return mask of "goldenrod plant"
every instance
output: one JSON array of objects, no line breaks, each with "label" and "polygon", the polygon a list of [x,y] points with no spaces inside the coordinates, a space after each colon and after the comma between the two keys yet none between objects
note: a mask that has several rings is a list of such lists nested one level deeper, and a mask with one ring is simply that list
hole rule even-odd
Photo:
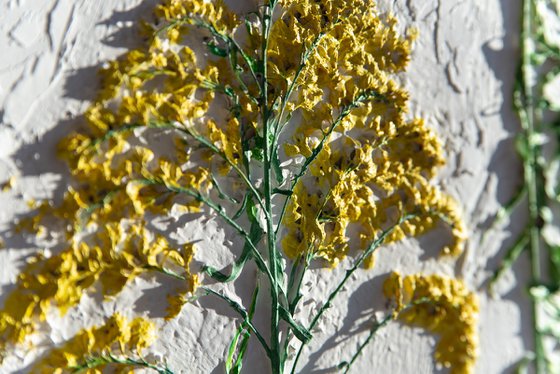
[{"label": "goldenrod plant", "polygon": [[[444,162],[441,143],[424,120],[407,115],[408,93],[394,78],[406,68],[416,31],[398,34],[395,16],[382,14],[370,0],[265,0],[247,14],[235,14],[222,1],[166,0],[155,9],[154,17],[142,25],[147,44],[111,62],[102,70],[102,90],[85,115],[88,124],[60,142],[60,155],[68,164],[72,179],[61,204],[35,203],[35,213],[18,226],[41,237],[62,232],[65,249],[34,256],[23,269],[0,314],[0,344],[4,353],[14,346],[28,344],[52,308],[64,313],[77,306],[83,295],[100,290],[106,296],[118,295],[133,278],[155,272],[176,279],[177,291],[170,291],[167,320],[177,317],[185,304],[206,296],[219,298],[240,316],[238,326],[223,361],[227,373],[240,373],[250,339],[254,339],[269,362],[271,373],[298,372],[298,361],[320,320],[357,269],[373,265],[374,252],[383,245],[422,234],[438,225],[449,228],[451,240],[441,254],[459,256],[467,234],[457,204],[431,181]],[[67,344],[59,347],[38,364],[37,369],[67,366],[63,371],[81,368],[92,370],[105,365],[129,365],[170,372],[170,368],[143,359],[140,352],[152,339],[152,329],[130,327],[118,317],[112,317],[107,326],[119,326],[106,339],[97,327],[84,330]],[[151,223],[162,217],[177,217],[197,213],[220,222],[243,241],[243,248],[230,266],[210,263],[198,267],[206,249],[199,244],[177,241]],[[326,267],[338,267],[345,258],[350,267],[315,312],[302,307],[301,285],[313,262]],[[466,335],[465,349],[448,358],[442,342],[437,349],[444,365],[458,363],[456,372],[470,372],[476,342],[474,320],[450,317],[444,317]],[[440,309],[476,314],[474,302],[465,300],[465,288],[451,284],[442,295],[431,291],[424,278],[417,278],[418,289]],[[251,262],[257,270],[251,301],[229,296],[222,284],[235,281]],[[417,322],[449,340],[449,329]],[[267,332],[258,330],[253,319],[270,320]],[[257,303],[270,303],[267,317],[258,315]],[[450,281],[434,278],[438,288]],[[299,340],[297,353],[287,349]],[[270,297],[260,297],[265,288]]]},{"label": "goldenrod plant", "polygon": [[520,212],[520,206],[526,206],[527,224],[505,255],[503,260],[491,279],[490,286],[494,285],[503,273],[511,267],[523,252],[529,253],[531,279],[528,288],[533,311],[534,348],[521,363],[522,368],[533,365],[536,373],[560,373],[558,343],[560,339],[560,293],[560,243],[558,232],[560,190],[558,183],[560,160],[560,149],[558,145],[560,125],[558,88],[560,83],[560,48],[558,26],[560,22],[560,2],[553,0],[522,0],[521,40],[521,57],[514,92],[514,105],[521,124],[521,130],[517,137],[516,147],[523,165],[524,177],[522,186],[509,203],[500,210],[497,222]]}]

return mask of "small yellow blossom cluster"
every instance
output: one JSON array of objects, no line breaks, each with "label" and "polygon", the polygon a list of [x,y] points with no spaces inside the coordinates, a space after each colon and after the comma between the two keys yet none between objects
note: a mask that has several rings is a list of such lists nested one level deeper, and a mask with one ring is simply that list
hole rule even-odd
[{"label": "small yellow blossom cluster", "polygon": [[444,276],[436,275],[427,276],[419,274],[402,277],[397,273],[392,273],[384,284],[384,292],[386,296],[395,300],[397,305],[395,314],[401,320],[411,325],[420,327],[440,336],[436,347],[435,356],[436,361],[451,370],[452,374],[468,374],[473,373],[478,349],[478,332],[477,328],[479,308],[478,300],[475,294],[469,291],[462,281]]},{"label": "small yellow blossom cluster", "polygon": [[189,267],[195,249],[192,244],[185,245],[182,250],[173,249],[163,236],[154,237],[145,227],[134,225],[125,229],[114,223],[106,223],[102,231],[105,235],[98,232],[94,239],[96,243],[88,244],[83,241],[58,254],[47,258],[41,255],[36,256],[19,275],[15,290],[9,295],[0,314],[0,347],[9,342],[23,343],[28,335],[34,332],[39,322],[44,320],[47,309],[54,305],[63,313],[78,304],[83,294],[91,289],[96,282],[100,282],[104,295],[110,296],[119,293],[127,283],[137,276],[150,270],[162,268],[183,269],[184,276],[189,280],[182,292],[192,294],[198,283],[198,275],[192,273]]},{"label": "small yellow blossom cluster", "polygon": [[301,57],[307,49],[315,48],[299,77],[301,83],[287,106],[289,111],[299,113],[302,119],[285,151],[288,156],[310,158],[322,141],[322,150],[310,165],[311,175],[299,181],[284,220],[287,233],[283,240],[283,248],[291,258],[312,250],[335,266],[348,252],[351,227],[356,226],[363,249],[382,231],[394,225],[404,216],[411,216],[392,231],[385,242],[397,241],[408,235],[420,235],[442,220],[452,227],[452,242],[442,253],[456,255],[461,252],[466,230],[455,202],[430,183],[437,170],[444,162],[440,143],[433,131],[428,128],[421,119],[406,120],[408,93],[390,78],[391,74],[404,70],[409,59],[411,43],[414,33],[405,38],[398,35],[394,17],[380,17],[372,3],[357,0],[336,2],[295,0],[282,2],[284,8],[281,18],[272,28],[270,57],[271,71],[278,73],[276,80],[284,83],[282,90],[288,90],[291,76],[296,76]]},{"label": "small yellow blossom cluster", "polygon": [[191,24],[190,17],[200,18],[208,22],[221,32],[225,32],[233,30],[238,24],[237,16],[226,8],[223,0],[203,1],[205,0],[192,0],[188,1],[182,0],[165,0],[162,5],[158,6],[155,13],[159,17],[171,22],[184,19],[188,19]]},{"label": "small yellow blossom cluster", "polygon": [[397,107],[406,100],[406,93],[401,90],[389,79],[387,74],[402,71],[409,60],[411,42],[416,34],[412,31],[408,38],[402,38],[396,30],[396,19],[391,16],[380,18],[373,2],[359,0],[339,1],[335,3],[324,0],[315,1],[303,0],[282,1],[283,11],[280,20],[273,25],[270,41],[270,68],[273,81],[281,82],[295,73],[299,67],[302,53],[312,45],[316,44],[315,52],[311,54],[307,69],[302,74],[299,81],[302,85],[297,101],[293,104],[295,108],[302,107],[305,113],[312,117],[313,113],[319,114],[310,126],[321,128],[321,122],[331,113],[342,105],[349,103],[361,90],[375,88],[381,90]]},{"label": "small yellow blossom cluster", "polygon": [[[101,71],[102,85],[96,100],[85,113],[87,127],[66,137],[59,145],[59,154],[68,164],[74,180],[61,202],[55,206],[49,202],[39,204],[33,216],[21,222],[19,227],[31,230],[39,236],[49,235],[52,230],[64,230],[70,247],[49,257],[36,255],[19,276],[15,290],[10,294],[0,314],[0,347],[10,343],[22,343],[44,317],[47,309],[53,305],[63,312],[79,303],[82,294],[101,283],[104,294],[113,295],[121,291],[125,284],[142,272],[170,267],[187,280],[181,289],[169,297],[169,319],[178,314],[187,294],[194,292],[199,282],[198,275],[189,270],[195,249],[190,243],[178,251],[162,236],[151,232],[145,216],[167,216],[174,207],[184,212],[200,212],[202,202],[191,195],[181,193],[182,189],[210,194],[214,186],[213,171],[226,176],[242,155],[239,117],[243,112],[249,126],[255,126],[258,111],[247,95],[237,98],[235,112],[210,114],[212,105],[231,109],[233,99],[219,93],[232,86],[233,71],[223,58],[206,58],[202,65],[186,38],[188,31],[194,27],[205,29],[209,37],[232,30],[238,23],[236,16],[220,2],[167,0],[157,7],[154,13],[158,24],[168,23],[163,33],[147,23],[143,26],[149,40],[145,46],[128,52],[120,58],[107,64]],[[205,137],[221,154],[209,152],[195,137]]]},{"label": "small yellow blossom cluster", "polygon": [[194,257],[194,244],[189,244],[182,253],[174,251],[169,254],[169,257],[172,258],[175,263],[184,269],[184,277],[190,281],[182,286],[184,287],[177,289],[177,293],[168,295],[167,299],[169,304],[166,317],[167,320],[175,318],[180,312],[183,306],[187,301],[186,295],[193,295],[200,282],[199,274],[192,273],[189,266]]},{"label": "small yellow blossom cluster", "polygon": [[[241,152],[238,120],[231,115],[226,126],[217,126],[219,119],[206,114],[213,102],[224,103],[216,97],[215,87],[229,81],[231,72],[223,68],[221,60],[210,61],[201,69],[192,49],[165,35],[153,35],[146,47],[128,52],[123,57],[108,64],[101,72],[103,84],[97,99],[86,112],[87,128],[66,137],[59,145],[59,154],[68,164],[74,180],[62,202],[56,206],[46,202],[39,205],[34,215],[20,224],[20,228],[27,228],[40,235],[48,235],[53,220],[61,223],[70,247],[49,257],[39,255],[33,258],[19,276],[16,288],[8,297],[0,314],[0,347],[10,343],[22,343],[44,317],[47,309],[53,305],[63,311],[78,304],[83,293],[101,283],[105,295],[113,295],[121,291],[125,284],[142,272],[165,266],[176,267],[188,281],[176,295],[170,295],[169,318],[177,314],[186,294],[194,292],[199,280],[189,267],[195,251],[190,243],[181,250],[176,250],[161,236],[151,232],[145,222],[145,215],[168,215],[174,205],[186,212],[200,212],[201,202],[191,196],[180,195],[178,188],[183,187],[203,193],[211,191],[213,184],[210,175],[214,169],[227,174],[229,161],[235,162]],[[168,18],[191,15],[220,29],[234,25],[235,18],[219,4],[185,1],[169,1],[157,8],[157,13]],[[225,154],[226,160],[208,154],[192,137],[198,135],[204,136]],[[177,23],[176,28],[185,27]]]},{"label": "small yellow blossom cluster", "polygon": [[[67,372],[72,368],[76,369],[82,367],[86,369],[79,372],[91,374],[101,374],[105,365],[101,364],[93,368],[86,368],[84,358],[106,355],[115,352],[119,354],[140,354],[142,350],[150,346],[155,339],[155,327],[152,322],[139,318],[128,320],[120,314],[114,314],[105,324],[100,326],[82,330],[60,347],[53,350],[34,366],[33,372],[48,374],[54,373],[59,374]],[[117,367],[115,372],[122,373],[131,373],[130,368],[125,366]]]},{"label": "small yellow blossom cluster", "polygon": [[[225,8],[222,2],[186,1],[169,0],[157,7],[155,14],[159,24],[168,23],[167,32],[157,32],[154,26],[145,25],[149,33],[149,42],[144,47],[130,51],[120,58],[107,64],[101,71],[102,85],[97,98],[85,113],[86,127],[64,138],[59,145],[59,156],[68,163],[73,180],[60,203],[45,202],[38,204],[33,215],[19,224],[19,229],[28,229],[42,237],[63,230],[68,247],[49,256],[34,256],[18,277],[15,289],[8,297],[0,313],[0,349],[9,344],[24,342],[44,319],[47,308],[56,307],[63,312],[78,304],[83,293],[95,290],[99,283],[105,295],[114,295],[121,291],[125,284],[141,273],[152,270],[172,270],[187,280],[176,294],[170,295],[169,318],[177,315],[188,294],[194,292],[199,282],[198,275],[190,269],[195,247],[188,243],[178,250],[146,222],[159,216],[168,217],[173,208],[186,213],[200,212],[202,203],[198,198],[181,191],[188,190],[203,194],[211,194],[214,186],[214,172],[230,178],[231,166],[238,163],[242,152],[239,115],[249,120],[244,126],[253,127],[259,112],[248,97],[237,98],[235,110],[223,112],[223,108],[233,108],[233,99],[222,92],[232,84],[233,72],[225,59],[215,56],[201,64],[197,55],[180,36],[197,29],[206,38],[217,32],[229,30],[236,25],[236,16]],[[210,152],[196,137],[205,138],[219,152]],[[218,106],[222,110],[212,111],[211,106]]]}]

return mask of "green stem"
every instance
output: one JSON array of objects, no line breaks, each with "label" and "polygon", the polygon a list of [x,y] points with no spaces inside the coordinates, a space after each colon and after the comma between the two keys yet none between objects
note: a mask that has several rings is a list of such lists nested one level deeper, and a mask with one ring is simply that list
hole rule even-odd
[{"label": "green stem", "polygon": [[[238,354],[234,367],[235,373],[239,373],[241,370],[243,359],[247,349],[249,341],[251,335],[246,333],[243,337]],[[248,317],[250,322],[252,322],[257,303],[258,296],[259,290],[259,280],[257,276],[255,289],[253,294]]]},{"label": "green stem", "polygon": [[178,273],[167,268],[158,266],[150,265],[144,265],[143,268],[147,270],[149,270],[156,271],[176,279],[181,280],[187,282],[188,280],[186,277]]},{"label": "green stem", "polygon": [[244,172],[233,161],[229,159],[225,153],[208,140],[183,124],[183,127],[179,127],[173,124],[165,122],[152,122],[145,124],[129,124],[107,132],[104,136],[98,138],[93,141],[90,146],[94,147],[114,136],[122,133],[131,131],[137,128],[145,128],[156,129],[173,130],[181,132],[184,134],[193,138],[202,145],[210,150],[224,160],[239,176],[260,205],[262,206],[262,199],[260,194]]},{"label": "green stem", "polygon": [[246,241],[246,242],[251,248],[259,269],[266,273],[270,281],[273,282],[273,277],[271,272],[255,244],[251,239],[250,235],[244,229],[225,213],[222,207],[205,197],[198,191],[179,186],[169,185],[161,181],[152,179],[144,178],[136,181],[150,185],[156,185],[164,187],[170,191],[180,194],[185,194],[194,198],[198,201],[204,204],[219,215],[222,219],[238,232]]},{"label": "green stem", "polygon": [[239,168],[236,163],[229,159],[225,153],[208,140],[193,131],[185,126],[184,128],[175,128],[186,133],[191,136],[201,144],[206,147],[226,161],[231,168],[236,172],[246,185],[254,196],[258,203],[262,206],[262,199],[260,194],[244,172]]},{"label": "green stem", "polygon": [[[357,351],[349,362],[339,365],[339,367],[345,367],[344,373],[348,373],[351,367],[355,362],[358,358],[367,345],[372,341],[376,334],[381,328],[385,326],[392,320],[399,318],[393,313],[391,313],[386,316],[379,322],[375,322],[371,329],[369,334],[365,341],[360,345]],[[430,298],[420,298],[416,300],[409,303],[402,308],[398,314],[400,314],[414,306],[421,304],[430,302]]]},{"label": "green stem", "polygon": [[[523,110],[519,111],[521,122],[525,132],[527,147],[527,154],[524,160],[524,177],[528,198],[530,227],[529,232],[529,245],[531,262],[532,284],[539,284],[541,280],[541,257],[540,228],[539,183],[537,173],[538,166],[537,157],[539,148],[533,140],[535,135],[539,130],[537,119],[538,115],[535,105],[533,83],[531,78],[533,67],[531,59],[532,55],[534,31],[533,19],[534,15],[534,5],[532,0],[523,0],[522,19],[522,64],[521,68],[523,97]],[[546,372],[546,364],[542,337],[540,333],[539,309],[539,302],[532,298],[534,339],[536,358],[535,362],[537,374]]]},{"label": "green stem", "polygon": [[264,186],[265,212],[267,224],[267,240],[270,270],[272,274],[271,287],[271,322],[270,326],[271,364],[273,374],[279,374],[283,372],[283,364],[281,359],[279,326],[280,322],[279,288],[279,267],[278,252],[276,246],[276,234],[274,227],[272,208],[271,165],[271,153],[272,145],[271,132],[270,109],[268,105],[268,47],[271,25],[271,19],[276,3],[274,0],[270,0],[263,8],[261,22],[262,30],[261,69],[262,73],[261,82],[261,113],[263,124],[263,133],[265,146],[264,153],[264,174],[263,178]]},{"label": "green stem", "polygon": [[207,295],[213,295],[225,301],[243,318],[244,322],[243,322],[249,329],[257,338],[261,344],[268,356],[270,357],[272,353],[266,341],[260,333],[252,323],[251,319],[249,317],[249,312],[245,308],[235,301],[230,298],[211,289],[207,287],[200,287]]},{"label": "green stem", "polygon": [[156,31],[155,35],[158,35],[178,25],[191,24],[199,28],[206,29],[215,37],[221,40],[227,44],[228,48],[240,54],[246,63],[257,86],[259,83],[253,64],[255,63],[251,59],[239,45],[232,36],[223,34],[216,29],[212,23],[207,22],[203,19],[192,15],[189,15],[173,21],[167,25]]},{"label": "green stem", "polygon": [[161,368],[142,359],[119,358],[109,353],[96,357],[90,357],[85,359],[85,364],[78,366],[68,368],[74,373],[79,373],[83,371],[110,364],[115,364],[128,366],[133,367],[138,367],[150,369],[155,371],[161,374],[174,374],[171,370],[167,368]]},{"label": "green stem", "polygon": [[[199,287],[208,295],[213,295],[218,297],[225,301],[238,313],[239,313],[244,320],[242,326],[246,326],[258,339],[268,355],[270,356],[270,349],[265,340],[252,323],[252,321],[258,289],[258,284],[253,295],[253,301],[249,312],[241,305],[228,297],[213,290],[207,287]],[[150,270],[157,271],[170,277],[184,281],[187,281],[187,278],[167,268],[149,265],[144,266],[144,268]]]},{"label": "green stem", "polygon": [[290,192],[292,192],[285,200],[280,213],[275,231],[277,233],[279,230],[288,205],[293,195],[294,189],[298,182],[306,173],[310,165],[319,155],[333,132],[351,112],[351,110],[356,108],[370,99],[376,99],[387,100],[384,96],[374,91],[366,91],[361,93],[348,105],[343,107],[340,112],[327,131],[323,132],[323,135],[319,143],[312,151],[311,155],[306,158],[299,171],[293,178],[290,188]]},{"label": "green stem", "polygon": [[[309,267],[311,261],[315,254],[312,248],[314,243],[310,243],[307,248],[304,254],[300,255],[293,265],[289,278],[287,298],[289,312],[293,317],[298,303],[301,298],[301,288],[305,274]],[[315,220],[318,220],[330,198],[333,190],[331,186],[323,201],[320,208],[315,215]],[[289,331],[284,340],[284,356],[286,359],[287,353],[287,348],[291,338]],[[303,267],[300,271],[300,266],[303,262]]]},{"label": "green stem", "polygon": [[380,322],[376,322],[370,330],[369,334],[365,341],[360,345],[357,351],[353,356],[351,360],[345,365],[344,374],[348,373],[352,366],[361,354],[365,348],[374,338],[376,334],[380,329],[388,324],[393,318],[393,314],[389,314],[383,318]]},{"label": "green stem", "polygon": [[[386,238],[393,232],[393,230],[404,222],[418,215],[409,214],[402,217],[397,223],[381,233],[377,239],[373,241],[367,249],[360,255],[351,268],[347,270],[343,279],[328,297],[326,302],[321,307],[307,329],[309,332],[314,328],[325,311],[330,307],[332,302],[356,270],[362,265],[366,258],[373,254],[381,245]],[[294,374],[297,367],[297,363],[305,346],[303,342],[300,347],[293,363],[291,373]]]},{"label": "green stem", "polygon": [[310,46],[310,47],[305,49],[301,56],[300,63],[292,81],[288,87],[286,91],[281,100],[282,104],[279,114],[276,118],[274,122],[275,132],[275,139],[277,139],[281,129],[279,125],[285,112],[286,106],[289,101],[292,94],[297,86],[297,82],[299,78],[307,64],[308,61],[323,37],[326,35],[326,32],[320,32],[316,37]]},{"label": "green stem", "polygon": [[[313,258],[314,254],[311,250],[311,244],[308,248],[306,253],[298,257],[298,258],[293,265],[289,278],[287,300],[289,308],[288,309],[289,313],[294,316],[297,305],[302,296],[301,293],[301,287],[306,273]],[[287,360],[288,346],[292,337],[292,336],[289,330],[285,336],[283,345],[284,353],[283,360]],[[300,267],[302,263],[304,267]]]}]

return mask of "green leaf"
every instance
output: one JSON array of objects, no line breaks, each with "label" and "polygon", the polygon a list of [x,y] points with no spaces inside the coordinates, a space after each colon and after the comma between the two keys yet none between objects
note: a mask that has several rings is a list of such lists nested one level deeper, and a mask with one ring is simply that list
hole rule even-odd
[{"label": "green leaf", "polygon": [[234,356],[239,339],[242,332],[244,330],[243,325],[241,325],[236,332],[236,333],[229,346],[227,358],[225,364],[226,373],[228,374],[232,373],[231,368],[232,370]]},{"label": "green leaf", "polygon": [[250,193],[247,192],[244,197],[240,207],[238,211],[236,212],[232,218],[234,220],[238,219],[241,216],[245,210],[250,199]]},{"label": "green leaf", "polygon": [[[243,337],[243,339],[240,346],[239,353],[237,357],[235,365],[232,371],[232,374],[237,374],[241,372],[242,365],[242,361],[246,352],[250,338],[250,334],[247,330]],[[252,320],[256,309],[256,305],[258,297],[259,289],[258,283],[253,294],[248,316],[249,320]]]},{"label": "green leaf", "polygon": [[527,159],[529,155],[529,144],[528,139],[522,134],[518,134],[520,135],[516,136],[515,145],[516,149],[519,154],[523,159]]},{"label": "green leaf", "polygon": [[224,192],[220,185],[215,178],[213,174],[211,174],[211,180],[213,185],[215,186],[218,193],[219,198],[227,200],[235,204],[239,204],[240,202],[236,199],[230,196]]},{"label": "green leaf", "polygon": [[[289,309],[290,313],[294,313],[299,302],[303,296],[301,292],[301,287],[305,273],[306,272],[313,257],[313,251],[309,250],[304,257],[299,257],[293,264],[291,271],[290,278],[289,276],[288,292],[291,293],[295,290],[295,295],[293,295],[293,299],[289,301]],[[303,264],[303,268],[299,267]]]},{"label": "green leaf", "polygon": [[254,202],[253,203],[253,199],[250,199],[248,202],[247,211],[248,217],[250,221],[254,223],[258,223],[258,209]]},{"label": "green leaf", "polygon": [[256,133],[255,129],[251,126],[242,121],[240,128],[243,152],[248,163],[253,158],[257,160],[262,162],[264,159],[264,142],[263,138]]},{"label": "green leaf", "polygon": [[246,18],[245,17],[244,22],[248,35],[252,35],[253,31],[252,25],[250,21]]},{"label": "green leaf", "polygon": [[302,343],[307,344],[312,338],[312,334],[305,328],[299,324],[293,319],[291,315],[285,308],[281,306],[280,309],[280,314],[281,318],[285,320],[289,324],[292,329],[294,334]]},{"label": "green leaf", "polygon": [[284,189],[274,188],[273,191],[273,193],[282,195],[286,196],[290,196],[294,193],[293,192],[292,190],[288,190]]},{"label": "green leaf", "polygon": [[219,282],[224,283],[228,283],[233,281],[238,278],[239,275],[247,262],[251,256],[251,250],[244,248],[243,252],[238,260],[231,265],[231,269],[230,276],[224,273],[211,266],[204,266],[202,270],[207,274],[213,279]]},{"label": "green leaf", "polygon": [[230,97],[235,97],[235,93],[234,89],[230,86],[225,86],[224,89],[224,93]]},{"label": "green leaf", "polygon": [[219,57],[224,57],[228,56],[228,51],[225,49],[219,47],[214,43],[213,42],[209,42],[207,45],[208,50],[213,54]]},{"label": "green leaf", "polygon": [[283,183],[283,176],[282,169],[280,165],[280,161],[278,155],[278,147],[274,147],[274,148],[271,161],[272,165],[276,178],[277,184],[282,185]]},{"label": "green leaf", "polygon": [[263,65],[261,60],[260,59],[258,60],[251,58],[251,64],[250,66],[253,71],[257,74],[262,74],[263,70],[262,65]]},{"label": "green leaf", "polygon": [[264,158],[264,150],[260,148],[253,148],[255,149],[251,149],[250,152],[252,158],[258,161],[263,162]]},{"label": "green leaf", "polygon": [[349,366],[349,363],[347,361],[343,361],[337,365],[337,368],[340,370],[344,369]]},{"label": "green leaf", "polygon": [[264,138],[257,134],[256,134],[253,139],[254,142],[250,150],[252,157],[257,160],[262,162],[264,159],[264,153],[265,145]]},{"label": "green leaf", "polygon": [[[229,276],[220,271],[210,266],[204,266],[202,270],[211,277],[215,280],[222,283],[226,283],[231,282],[237,279],[244,267],[247,262],[252,256],[251,254],[252,250],[251,246],[247,242],[244,246],[243,251],[241,255],[237,261],[231,266],[231,271]],[[258,223],[259,222],[253,222],[251,226],[251,230],[249,234],[250,239],[256,244],[260,241],[263,235],[263,232]]]}]

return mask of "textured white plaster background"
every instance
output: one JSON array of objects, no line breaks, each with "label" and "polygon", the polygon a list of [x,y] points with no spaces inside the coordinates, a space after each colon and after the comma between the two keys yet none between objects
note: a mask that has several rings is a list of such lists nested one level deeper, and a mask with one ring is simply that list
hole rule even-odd
[{"label": "textured white plaster background", "polygon": [[[380,288],[385,275],[395,269],[404,272],[442,272],[464,278],[472,289],[479,289],[482,310],[480,324],[481,347],[477,373],[508,373],[527,348],[531,349],[529,310],[523,287],[514,288],[516,283],[525,284],[527,279],[524,258],[501,284],[500,297],[491,299],[485,291],[484,281],[503,254],[504,247],[522,224],[521,220],[492,231],[485,246],[479,243],[481,231],[487,228],[500,203],[508,201],[520,180],[521,170],[513,150],[512,138],[519,125],[511,110],[510,96],[517,57],[519,0],[382,0],[382,8],[394,10],[404,25],[414,25],[421,30],[409,71],[403,79],[411,93],[412,113],[426,118],[440,132],[450,162],[440,177],[444,188],[462,202],[472,235],[465,256],[457,262],[435,260],[441,236],[436,233],[381,250],[374,270],[358,272],[326,315],[300,366],[301,372],[334,373],[339,362],[349,358],[366,335],[372,310],[386,310]],[[132,24],[152,8],[156,0],[0,0],[0,183],[15,174],[18,182],[12,191],[0,193],[0,231],[7,248],[0,252],[0,304],[8,292],[26,256],[34,250],[22,238],[10,235],[10,226],[17,215],[27,210],[25,202],[31,198],[49,198],[64,188],[64,165],[54,157],[56,140],[80,122],[80,115],[96,90],[96,71],[103,62],[140,43]],[[207,300],[185,307],[180,317],[163,328],[160,341],[152,350],[155,357],[165,357],[176,372],[195,373],[224,372],[220,364],[234,330],[234,315],[218,302]],[[62,318],[53,312],[45,328],[48,338],[35,353],[15,352],[0,368],[0,373],[25,372],[35,357],[50,346],[70,338],[81,327],[99,323],[115,310],[158,317],[164,308],[165,284],[161,287],[161,279],[137,279],[118,300],[101,302],[99,297],[85,297],[79,307]],[[395,323],[383,330],[355,365],[354,373],[427,373],[440,371],[432,364],[433,336]],[[197,256],[226,263],[228,258],[207,253],[223,253],[223,245],[234,239],[215,222],[194,221],[185,230],[185,237],[203,239],[204,251]],[[308,298],[321,301],[343,273],[344,265],[335,270],[316,270],[305,281]],[[259,350],[252,346],[247,373],[267,372]],[[253,276],[249,274],[229,288],[247,299]],[[304,305],[303,315],[317,307],[315,301]]]}]

